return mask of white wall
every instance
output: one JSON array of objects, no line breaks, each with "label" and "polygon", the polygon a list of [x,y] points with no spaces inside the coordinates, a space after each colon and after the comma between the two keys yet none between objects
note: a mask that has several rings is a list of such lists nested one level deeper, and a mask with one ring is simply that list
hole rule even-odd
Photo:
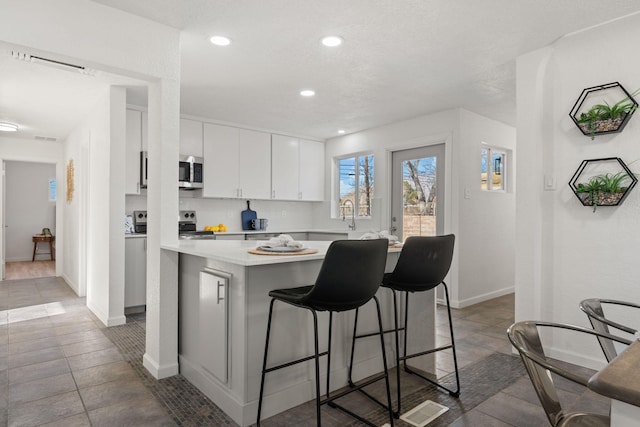
[{"label": "white wall", "polygon": [[[56,177],[56,169],[55,164],[7,161],[5,169],[6,188],[5,225],[6,252],[5,261],[31,261],[34,247],[31,237],[41,232],[42,228],[47,227],[55,234],[56,201],[49,201],[49,180]],[[38,253],[49,252],[48,244],[40,243],[38,247]],[[37,260],[46,260],[50,259],[49,255],[37,255]]]},{"label": "white wall", "polygon": [[124,162],[124,120],[126,96],[125,88],[105,88],[104,93],[94,107],[70,135],[65,144],[65,164],[74,161],[74,188],[73,199],[65,205],[64,211],[68,242],[65,248],[66,261],[64,265],[63,276],[80,296],[86,292],[88,306],[106,326],[124,324],[124,238],[121,232],[124,207],[124,179],[121,171],[112,171]]},{"label": "white wall", "polygon": [[[445,143],[445,193],[444,232],[456,234],[457,241],[453,262],[448,281],[453,306],[458,307],[482,301],[511,291],[513,287],[513,258],[511,254],[514,246],[513,220],[504,220],[514,213],[513,194],[480,194],[480,141],[493,141],[497,146],[515,149],[515,134],[513,128],[464,110],[455,109],[404,121],[329,140],[326,145],[325,160],[328,172],[325,183],[326,200],[331,200],[335,174],[333,163],[333,158],[353,153],[372,152],[375,157],[375,188],[373,216],[371,220],[361,220],[356,222],[359,230],[388,230],[390,222],[390,163],[392,151],[429,145]],[[347,227],[338,219],[329,219],[333,204],[326,202],[314,209],[314,222],[316,226],[328,228]],[[482,243],[488,231],[499,234],[503,239],[495,249],[497,256],[504,257],[505,264],[487,263],[487,254]],[[463,199],[464,188],[477,189],[470,200]]]},{"label": "white wall", "polygon": [[[458,305],[464,306],[514,292],[515,232],[515,164],[514,160],[516,136],[514,128],[462,109],[460,115],[460,138],[455,150],[457,154],[454,165],[459,181],[459,233],[457,241],[460,266]],[[480,184],[481,168],[480,154],[483,142],[495,148],[506,149],[508,158],[507,171],[507,191],[483,191]],[[465,190],[470,197],[465,197]]]},{"label": "white wall", "polygon": [[[637,268],[637,244],[640,239],[638,216],[640,209],[640,194],[637,189],[632,191],[622,205],[615,207],[599,207],[594,214],[590,207],[583,207],[567,185],[582,160],[613,156],[622,158],[634,172],[640,171],[637,161],[640,157],[640,125],[637,112],[622,133],[596,137],[593,141],[576,128],[568,114],[583,88],[619,81],[630,93],[640,87],[640,78],[637,71],[640,62],[634,54],[640,34],[640,16],[636,15],[561,39],[552,46],[519,58],[517,66],[518,130],[518,166],[516,281],[516,316],[517,320],[534,319],[588,325],[587,319],[577,306],[582,299],[596,297],[640,301],[640,275]],[[576,361],[596,368],[602,365],[603,359],[596,343],[556,338],[549,343],[556,352],[568,355]],[[543,179],[545,175],[556,177],[557,191],[543,191]],[[638,324],[637,318],[630,324]]]}]

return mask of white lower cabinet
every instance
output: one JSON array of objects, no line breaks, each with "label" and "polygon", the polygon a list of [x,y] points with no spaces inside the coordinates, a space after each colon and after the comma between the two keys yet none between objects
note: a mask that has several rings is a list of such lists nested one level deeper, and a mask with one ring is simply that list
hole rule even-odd
[{"label": "white lower cabinet", "polygon": [[227,311],[228,303],[227,296],[229,276],[222,272],[206,269],[200,272],[199,285],[199,314],[198,331],[199,341],[198,362],[203,369],[223,383],[227,383],[228,371],[228,336]]},{"label": "white lower cabinet", "polygon": [[125,307],[134,307],[146,305],[146,238],[136,238],[125,238]]}]

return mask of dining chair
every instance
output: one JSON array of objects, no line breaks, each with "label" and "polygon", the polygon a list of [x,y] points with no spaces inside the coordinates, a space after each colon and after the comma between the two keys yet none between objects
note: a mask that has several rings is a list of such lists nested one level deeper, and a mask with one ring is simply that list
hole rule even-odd
[{"label": "dining chair", "polygon": [[610,425],[610,417],[605,415],[583,412],[564,412],[551,373],[556,374],[568,380],[586,387],[591,376],[582,371],[575,369],[570,369],[570,365],[556,359],[549,358],[545,353],[545,347],[540,336],[540,330],[547,328],[551,330],[567,330],[579,334],[590,335],[597,338],[603,338],[629,345],[631,341],[608,334],[576,326],[557,323],[534,321],[524,321],[515,323],[509,327],[507,334],[509,339],[520,355],[532,384],[552,427],[567,427],[571,426],[596,427]]},{"label": "dining chair", "polygon": [[[610,328],[632,335],[637,334],[637,329],[631,327],[614,321],[606,317],[603,309],[603,305],[626,307],[632,309],[640,309],[640,305],[630,302],[617,300],[593,298],[591,299],[586,299],[580,302],[579,307],[587,316],[594,330],[607,334],[611,333]],[[618,353],[612,341],[599,336],[598,340],[608,362],[611,362],[618,354]]]}]

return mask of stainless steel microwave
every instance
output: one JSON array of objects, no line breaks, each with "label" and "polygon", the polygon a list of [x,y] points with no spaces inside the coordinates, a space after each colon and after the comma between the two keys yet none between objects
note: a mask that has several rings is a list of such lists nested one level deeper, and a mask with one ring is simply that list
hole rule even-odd
[{"label": "stainless steel microwave", "polygon": [[179,187],[182,189],[190,189],[203,188],[203,158],[194,156],[181,156],[179,158]]},{"label": "stainless steel microwave", "polygon": [[[191,190],[199,188],[203,188],[203,158],[194,156],[185,156],[181,155],[179,158],[179,173],[178,180],[179,188],[182,189]],[[140,159],[141,185],[142,189],[147,187],[148,177],[148,156],[146,151],[142,151]]]}]

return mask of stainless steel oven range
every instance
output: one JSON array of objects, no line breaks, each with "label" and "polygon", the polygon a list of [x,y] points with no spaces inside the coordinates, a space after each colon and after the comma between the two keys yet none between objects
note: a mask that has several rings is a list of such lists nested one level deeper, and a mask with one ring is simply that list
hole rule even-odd
[{"label": "stainless steel oven range", "polygon": [[197,230],[197,219],[196,212],[191,210],[184,210],[179,212],[178,229],[179,227],[179,239],[184,240],[192,240],[196,239],[200,240],[207,239],[215,239],[215,234],[211,231]]}]

